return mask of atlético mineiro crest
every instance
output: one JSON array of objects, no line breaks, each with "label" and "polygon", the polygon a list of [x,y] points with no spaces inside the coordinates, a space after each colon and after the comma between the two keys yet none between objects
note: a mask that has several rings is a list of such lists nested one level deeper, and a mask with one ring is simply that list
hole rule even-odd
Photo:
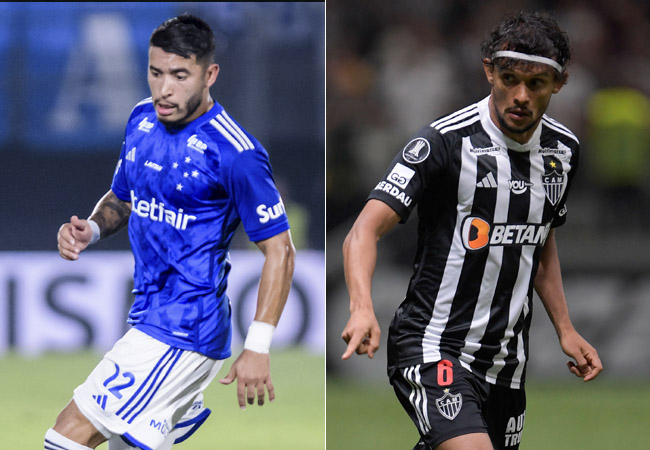
[{"label": "atl\u00e9tico mineiro crest", "polygon": [[551,204],[555,206],[562,196],[564,190],[566,174],[557,172],[558,171],[554,169],[549,172],[542,175],[542,183],[547,197]]},{"label": "atl\u00e9tico mineiro crest", "polygon": [[462,394],[451,394],[448,388],[444,390],[445,394],[440,398],[436,399],[436,405],[440,413],[446,418],[450,420],[454,420],[460,411],[462,407]]}]

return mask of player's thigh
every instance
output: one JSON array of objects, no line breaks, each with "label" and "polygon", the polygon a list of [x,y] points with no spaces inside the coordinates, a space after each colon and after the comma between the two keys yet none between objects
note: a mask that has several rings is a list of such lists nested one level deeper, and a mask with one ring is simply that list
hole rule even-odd
[{"label": "player's thigh", "polygon": [[102,359],[83,384],[74,390],[74,400],[82,413],[108,440],[116,435],[145,445],[151,448],[157,448],[159,444],[188,410],[215,376],[223,361],[213,360],[197,353],[171,347],[135,329],[130,329]]},{"label": "player's thigh", "polygon": [[512,389],[496,386],[491,386],[490,392],[485,407],[485,417],[488,427],[488,431],[493,443],[494,448],[500,450],[517,450],[521,440],[525,421],[526,397],[524,389]]},{"label": "player's thigh", "polygon": [[481,433],[487,439],[487,426],[482,416],[482,406],[488,396],[488,385],[462,367],[456,358],[445,355],[441,361],[402,368],[389,369],[390,380],[400,402],[417,427],[421,437],[418,448],[435,448],[442,443],[459,436]]},{"label": "player's thigh", "polygon": [[56,432],[80,444],[93,448],[107,440],[81,412],[75,402],[71,400],[57,417],[56,422],[53,428]]},{"label": "player's thigh", "polygon": [[444,442],[435,448],[435,450],[494,450],[489,435],[486,433],[473,433],[455,437]]}]

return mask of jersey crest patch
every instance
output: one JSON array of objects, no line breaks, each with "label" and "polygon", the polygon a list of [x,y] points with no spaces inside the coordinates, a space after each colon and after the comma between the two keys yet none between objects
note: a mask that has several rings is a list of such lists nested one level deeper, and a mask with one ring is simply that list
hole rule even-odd
[{"label": "jersey crest patch", "polygon": [[423,162],[429,156],[430,152],[430,147],[429,143],[426,139],[422,138],[416,138],[409,142],[404,148],[402,153],[404,160],[408,162],[413,164],[417,164]]},{"label": "jersey crest patch", "polygon": [[543,174],[542,179],[542,184],[544,188],[546,195],[547,199],[555,206],[560,199],[563,193],[565,184],[566,176],[564,173],[559,173],[555,170],[551,170],[551,171]]},{"label": "jersey crest patch", "polygon": [[451,394],[449,389],[445,389],[443,397],[436,399],[436,405],[439,412],[443,416],[449,420],[454,420],[460,411],[462,407],[462,396],[460,393],[456,394]]}]

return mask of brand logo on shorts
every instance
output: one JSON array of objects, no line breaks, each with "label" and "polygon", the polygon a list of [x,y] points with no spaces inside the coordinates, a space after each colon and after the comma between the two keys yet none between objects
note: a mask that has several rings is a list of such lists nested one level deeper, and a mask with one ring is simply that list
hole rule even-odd
[{"label": "brand logo on shorts", "polygon": [[443,397],[436,399],[436,405],[440,414],[449,420],[454,420],[460,411],[462,407],[462,394],[451,394],[449,389],[445,389]]},{"label": "brand logo on shorts", "polygon": [[171,430],[172,429],[165,418],[162,422],[161,422],[154,420],[156,419],[151,419],[149,426],[159,431],[162,435],[166,436]]},{"label": "brand logo on shorts", "polygon": [[404,148],[402,153],[404,160],[410,163],[415,164],[419,163],[425,160],[429,155],[430,151],[430,147],[429,143],[426,139],[422,138],[416,138],[408,143]]},{"label": "brand logo on shorts", "polygon": [[525,410],[524,413],[518,416],[509,418],[506,428],[505,441],[505,446],[507,447],[516,445],[520,443],[523,429],[525,421]]}]

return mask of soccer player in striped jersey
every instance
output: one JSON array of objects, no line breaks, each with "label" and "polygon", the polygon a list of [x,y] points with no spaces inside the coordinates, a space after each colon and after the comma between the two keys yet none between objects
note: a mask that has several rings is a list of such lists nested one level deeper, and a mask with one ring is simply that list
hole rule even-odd
[{"label": "soccer player in striped jersey", "polygon": [[567,196],[578,165],[579,142],[570,130],[544,114],[552,96],[560,91],[568,76],[566,68],[570,58],[568,38],[551,17],[543,14],[520,12],[506,19],[495,28],[482,45],[484,71],[492,91],[486,99],[432,122],[415,135],[395,157],[382,180],[377,184],[343,244],[344,265],[350,298],[351,316],[341,336],[348,343],[343,360],[355,353],[371,356],[378,350],[380,329],[373,311],[371,290],[378,240],[396,225],[404,222],[418,205],[418,247],[408,291],[388,330],[388,375],[400,401],[422,436],[415,449],[518,449],[525,417],[524,386],[533,295],[536,290],[557,332],[562,350],[574,360],[568,363],[569,371],[589,382],[603,369],[595,349],[577,333],[571,322],[563,289],[554,230],[567,219]]},{"label": "soccer player in striped jersey", "polygon": [[127,226],[135,261],[134,282],[135,301],[127,319],[133,326],[112,348],[76,392],[45,437],[45,449],[67,450],[93,448],[108,439],[109,449],[167,449],[189,437],[206,419],[211,411],[203,406],[202,393],[231,353],[231,308],[226,292],[227,278],[231,268],[228,248],[240,221],[250,238],[266,256],[259,286],[257,309],[242,351],[221,382],[227,384],[237,381],[237,400],[241,409],[255,401],[262,406],[267,392],[271,401],[275,395],[270,373],[269,346],[288,295],[293,272],[294,251],[284,206],[274,182],[266,150],[211,97],[209,90],[217,78],[219,67],[214,61],[215,39],[209,25],[194,16],[184,15],[168,20],[155,30],[150,38],[148,80],[152,96],[135,106],[128,121],[123,146],[111,187],[87,220],[74,216],[59,229],[58,244],[61,257],[75,261],[88,245]]}]

